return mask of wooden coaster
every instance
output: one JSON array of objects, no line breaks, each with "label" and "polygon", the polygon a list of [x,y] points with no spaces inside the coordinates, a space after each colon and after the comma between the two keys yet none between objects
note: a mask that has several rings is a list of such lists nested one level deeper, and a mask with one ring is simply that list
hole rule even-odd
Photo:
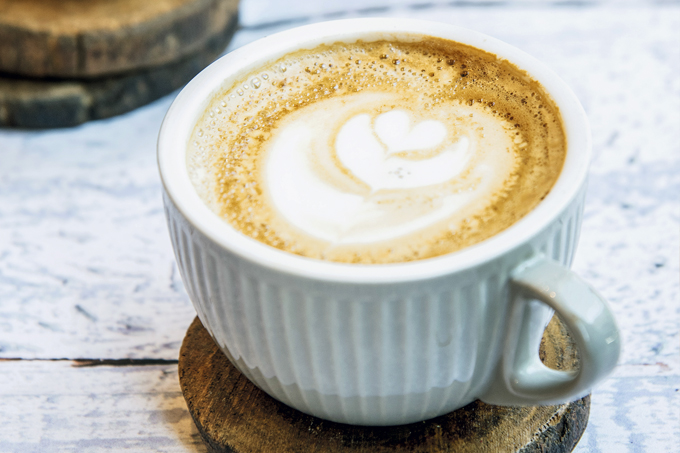
[{"label": "wooden coaster", "polygon": [[127,0],[0,0],[0,72],[35,77],[51,77],[72,78],[97,77],[170,63],[202,49],[210,39],[228,27],[237,14],[238,0],[159,0],[149,1]]},{"label": "wooden coaster", "polygon": [[107,118],[127,112],[153,101],[177,89],[182,87],[223,52],[236,29],[237,19],[234,15],[232,22],[219,34],[206,43],[205,47],[178,61],[133,73],[100,79],[82,80],[54,80],[26,79],[0,74],[0,127],[47,128],[74,126],[90,120]]},{"label": "wooden coaster", "polygon": [[[372,453],[405,452],[439,453],[448,452],[483,452],[562,453],[572,451],[586,427],[590,406],[589,395],[575,402],[554,406],[530,407],[504,407],[488,405],[478,401],[446,415],[422,422],[394,427],[366,427],[335,423],[304,414],[279,402],[257,388],[238,371],[218,348],[197,317],[188,330],[180,351],[179,374],[180,384],[190,412],[209,450],[213,452],[248,453],[263,452]],[[576,353],[564,326],[554,317],[542,338],[541,357],[552,368],[573,369],[577,363]]]}]

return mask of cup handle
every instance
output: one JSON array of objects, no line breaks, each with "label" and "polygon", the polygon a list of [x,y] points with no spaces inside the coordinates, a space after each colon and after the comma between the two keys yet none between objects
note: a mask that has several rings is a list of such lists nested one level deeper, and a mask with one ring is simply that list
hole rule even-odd
[{"label": "cup handle", "polygon": [[[510,281],[510,297],[511,303],[509,327],[503,352],[496,374],[487,390],[480,398],[483,402],[499,405],[522,405],[557,404],[577,399],[589,393],[589,389],[612,371],[616,364],[620,353],[620,337],[614,318],[606,302],[596,291],[573,272],[554,261],[540,255],[525,262],[512,271]],[[539,357],[538,348],[543,329],[535,324],[546,321],[540,316],[546,312],[542,303],[554,309],[566,326],[579,352],[580,366],[578,371],[560,371],[549,368],[542,363]]]}]

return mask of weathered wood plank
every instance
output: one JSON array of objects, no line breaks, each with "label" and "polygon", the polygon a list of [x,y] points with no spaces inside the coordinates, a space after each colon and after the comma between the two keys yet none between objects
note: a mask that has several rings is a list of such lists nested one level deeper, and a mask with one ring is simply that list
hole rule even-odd
[{"label": "weathered wood plank", "polygon": [[[78,367],[71,361],[0,361],[0,453],[45,453],[78,451],[84,453],[108,451],[171,452],[201,453],[206,451],[190,416],[179,387],[176,365]],[[591,415],[586,431],[576,449],[577,453],[615,453],[627,451],[670,452],[677,447],[680,436],[680,422],[678,410],[678,374],[659,373],[658,368],[641,366],[631,372],[632,376],[614,376],[596,389],[592,396]]]},{"label": "weathered wood plank", "polygon": [[680,375],[679,358],[675,357],[667,370],[655,364],[636,366],[621,370],[598,386],[591,395],[591,414],[587,428],[574,453],[667,452],[677,451],[680,444]]},{"label": "weathered wood plank", "polygon": [[176,365],[78,367],[71,361],[0,361],[0,452],[28,453],[123,451],[156,452],[204,452],[205,449],[188,412],[179,388]]},{"label": "weathered wood plank", "polygon": [[171,99],[167,98],[146,108],[109,121],[91,123],[79,129],[40,133],[0,132],[1,165],[0,192],[0,357],[47,358],[154,358],[176,359],[181,340],[195,313],[185,292],[176,268],[163,213],[158,175],[155,166],[155,137]]}]

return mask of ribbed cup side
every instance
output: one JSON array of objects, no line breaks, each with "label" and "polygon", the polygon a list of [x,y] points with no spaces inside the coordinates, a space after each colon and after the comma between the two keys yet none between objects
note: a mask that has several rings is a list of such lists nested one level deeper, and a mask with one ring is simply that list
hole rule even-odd
[{"label": "ribbed cup side", "polygon": [[542,252],[548,257],[570,268],[575,253],[580,231],[585,193],[585,186],[579,194],[576,199],[557,221],[552,224],[549,228],[545,240],[540,237],[536,239]]},{"label": "ribbed cup side", "polygon": [[[348,287],[348,291],[337,290],[343,285],[319,283],[293,277],[280,278],[223,250],[189,224],[166,198],[166,210],[170,233],[183,281],[201,320],[231,361],[253,382],[274,397],[307,413],[341,422],[363,424],[393,424],[406,423],[436,416],[472,401],[498,360],[496,352],[506,329],[507,274],[519,263],[516,258],[506,257],[459,276],[454,275],[435,282],[399,284],[364,288]],[[529,247],[565,265],[570,265],[578,235],[582,202],[576,202],[547,230],[535,238]]]}]

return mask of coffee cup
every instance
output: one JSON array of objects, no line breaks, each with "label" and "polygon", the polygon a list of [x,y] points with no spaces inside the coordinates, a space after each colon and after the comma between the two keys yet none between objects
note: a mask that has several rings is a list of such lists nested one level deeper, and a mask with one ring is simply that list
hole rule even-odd
[{"label": "coffee cup", "polygon": [[[165,116],[158,140],[158,159],[169,231],[182,278],[199,317],[221,350],[246,377],[269,395],[305,413],[338,422],[362,425],[398,425],[427,419],[453,411],[477,399],[496,405],[536,405],[561,403],[581,397],[615,368],[621,345],[614,318],[604,299],[569,269],[580,231],[591,147],[589,127],[585,113],[573,93],[551,70],[520,50],[480,33],[441,23],[401,19],[353,19],[309,25],[269,36],[233,51],[208,67],[182,90]],[[553,188],[538,205],[512,225],[484,240],[454,252],[426,259],[387,264],[352,264],[311,259],[274,248],[242,234],[209,208],[197,193],[187,170],[187,152],[194,128],[221,87],[285,55],[324,44],[398,40],[402,37],[434,37],[465,44],[508,60],[541,84],[559,109],[567,145],[565,161]],[[538,352],[543,330],[554,312],[564,322],[579,352],[580,365],[577,371],[557,371],[542,365]]]}]

